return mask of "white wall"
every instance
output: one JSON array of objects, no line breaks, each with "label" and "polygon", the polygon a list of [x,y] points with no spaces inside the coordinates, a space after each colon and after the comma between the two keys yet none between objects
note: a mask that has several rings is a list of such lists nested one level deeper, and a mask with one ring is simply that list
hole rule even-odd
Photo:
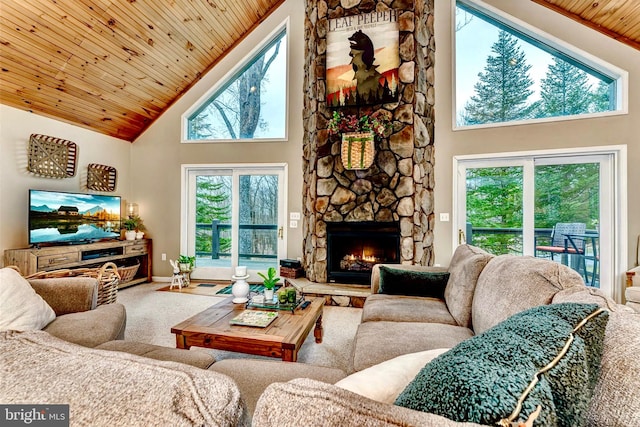
[{"label": "white wall", "polygon": [[[82,128],[6,106],[0,104],[0,251],[13,248],[23,248],[28,246],[28,189],[34,189],[119,195],[126,199],[129,193],[130,171],[130,143]],[[74,177],[62,179],[53,179],[36,176],[27,170],[29,136],[35,133],[69,140],[77,144],[78,150],[76,173]],[[117,171],[117,187],[114,193],[101,193],[87,190],[87,167],[88,163],[97,163],[115,167]]]},{"label": "white wall", "polygon": [[[244,40],[184,95],[135,141],[132,148],[132,197],[139,204],[141,217],[145,220],[149,237],[153,238],[153,275],[168,276],[172,272],[169,263],[161,260],[161,253],[167,253],[167,259],[173,259],[180,254],[180,177],[181,164],[287,163],[289,173],[288,212],[301,212],[302,196],[302,98],[304,35],[303,29],[304,5],[301,0],[288,0]],[[251,51],[288,17],[291,16],[289,41],[289,119],[288,142],[260,142],[193,144],[181,144],[180,125],[181,115],[193,105]],[[301,227],[287,230],[288,257],[301,257]]]}]

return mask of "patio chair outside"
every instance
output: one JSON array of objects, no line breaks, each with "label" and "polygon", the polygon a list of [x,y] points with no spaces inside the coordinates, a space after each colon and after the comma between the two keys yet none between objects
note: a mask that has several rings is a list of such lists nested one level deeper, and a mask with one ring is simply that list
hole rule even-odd
[{"label": "patio chair outside", "polygon": [[585,243],[584,239],[574,239],[572,245],[570,239],[565,236],[571,234],[584,234],[586,231],[586,223],[557,223],[552,230],[550,238],[550,245],[536,245],[536,255],[537,257],[539,252],[544,253],[548,253],[551,260],[554,260],[554,256],[558,254],[565,258],[562,259],[563,264],[567,264],[566,259],[568,255],[577,254],[581,255],[584,254]]}]

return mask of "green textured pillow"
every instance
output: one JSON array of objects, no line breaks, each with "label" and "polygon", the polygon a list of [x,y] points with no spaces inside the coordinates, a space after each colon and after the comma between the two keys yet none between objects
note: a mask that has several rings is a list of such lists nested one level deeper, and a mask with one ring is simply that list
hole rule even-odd
[{"label": "green textured pillow", "polygon": [[[426,365],[398,397],[394,404],[417,410],[441,415],[456,421],[468,421],[483,424],[495,424],[501,420],[524,421],[540,405],[542,410],[534,424],[544,426],[585,426],[586,411],[598,377],[605,329],[608,319],[608,311],[600,310],[596,304],[563,303],[536,307],[517,314],[481,334],[466,340]],[[565,346],[567,352],[543,374],[539,372],[563,352]],[[535,377],[539,380],[527,395],[525,391]],[[521,409],[516,410],[519,399],[523,399]],[[584,319],[589,319],[577,328]]]},{"label": "green textured pillow", "polygon": [[379,282],[379,293],[398,295],[417,296],[443,298],[445,288],[449,278],[449,272],[443,272],[417,271],[401,269],[396,269],[385,266],[379,266],[380,275]]}]

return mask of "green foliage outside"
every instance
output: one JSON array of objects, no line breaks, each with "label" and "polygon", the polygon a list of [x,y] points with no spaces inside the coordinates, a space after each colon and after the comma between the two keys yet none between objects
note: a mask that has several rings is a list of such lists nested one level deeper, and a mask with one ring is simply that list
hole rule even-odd
[{"label": "green foliage outside", "polygon": [[[522,254],[523,180],[523,171],[521,167],[490,167],[490,168],[467,169],[467,220],[476,230],[473,234],[473,244],[482,247],[495,254]],[[587,229],[597,229],[600,208],[599,203],[599,163],[581,163],[577,164],[543,165],[535,166],[535,221],[534,226],[539,235],[550,235],[550,229],[557,223],[564,222],[584,222]],[[477,228],[504,229],[515,229],[505,233],[480,231]]]},{"label": "green foliage outside", "polygon": [[580,164],[569,164],[538,166],[535,169],[535,228],[550,228],[560,222],[581,222],[586,224],[587,229],[594,229],[598,226],[599,210],[599,182],[600,176],[598,163],[584,163]]},{"label": "green foliage outside", "polygon": [[[493,168],[467,169],[467,220],[475,228],[511,228],[522,229],[523,203],[522,196],[523,174],[521,167],[497,167]],[[522,253],[522,233],[496,234],[473,233],[473,244],[484,248],[494,254],[517,253]]]},{"label": "green foliage outside", "polygon": [[535,92],[533,88],[534,82],[529,75],[530,66],[527,62],[526,56],[519,45],[519,39],[503,29],[499,34],[498,39],[492,46],[492,53],[487,57],[484,71],[478,74],[478,80],[474,86],[475,93],[465,105],[459,121],[464,125],[473,125],[560,116],[576,115],[612,110],[611,101],[614,97],[611,91],[611,85],[600,79],[596,89],[589,82],[589,75],[580,68],[558,57],[553,56],[553,63],[549,65],[545,77],[540,81],[539,99],[534,101],[529,100]]},{"label": "green foliage outside", "polygon": [[[549,66],[540,86],[540,99],[534,102],[528,100],[534,92],[532,88],[533,83],[528,74],[530,68],[515,36],[502,29],[498,38],[474,87],[475,93],[466,104],[461,119],[467,125],[501,122],[534,118],[571,115],[610,110],[610,85],[601,80],[595,89],[589,83],[587,72],[557,57]],[[467,219],[473,228],[510,229],[491,233],[477,230],[473,234],[473,243],[497,254],[511,253],[522,254],[523,182],[523,171],[521,167],[492,167],[488,168],[467,169]],[[550,229],[558,222],[583,222],[589,230],[597,227],[599,215],[599,165],[594,163],[535,166],[535,229]],[[539,231],[538,235],[551,233]]]},{"label": "green foliage outside", "polygon": [[[228,221],[231,217],[231,210],[230,177],[208,176],[198,176],[196,179],[196,223],[203,223],[210,224],[215,220],[222,222]],[[196,229],[196,253],[200,253],[204,252],[211,253],[212,249],[211,232],[211,228],[204,230]],[[231,237],[220,237],[220,252],[230,252],[231,248]]]},{"label": "green foliage outside", "polygon": [[531,66],[527,64],[525,56],[518,45],[517,39],[505,31],[500,31],[498,40],[492,47],[492,54],[488,57],[484,72],[480,73],[478,82],[474,85],[475,93],[465,107],[464,122],[469,125],[510,121],[530,118],[535,107],[527,104],[527,100],[533,93],[532,87],[533,81],[527,74]]}]

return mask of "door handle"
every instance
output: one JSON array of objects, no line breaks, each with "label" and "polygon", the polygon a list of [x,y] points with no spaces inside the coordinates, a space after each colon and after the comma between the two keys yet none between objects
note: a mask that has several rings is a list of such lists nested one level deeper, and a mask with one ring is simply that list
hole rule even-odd
[{"label": "door handle", "polygon": [[283,227],[281,227],[283,226],[279,227],[278,232],[278,237],[281,239],[283,239]]},{"label": "door handle", "polygon": [[466,243],[466,237],[465,232],[461,229],[459,229],[458,232],[458,245]]}]

